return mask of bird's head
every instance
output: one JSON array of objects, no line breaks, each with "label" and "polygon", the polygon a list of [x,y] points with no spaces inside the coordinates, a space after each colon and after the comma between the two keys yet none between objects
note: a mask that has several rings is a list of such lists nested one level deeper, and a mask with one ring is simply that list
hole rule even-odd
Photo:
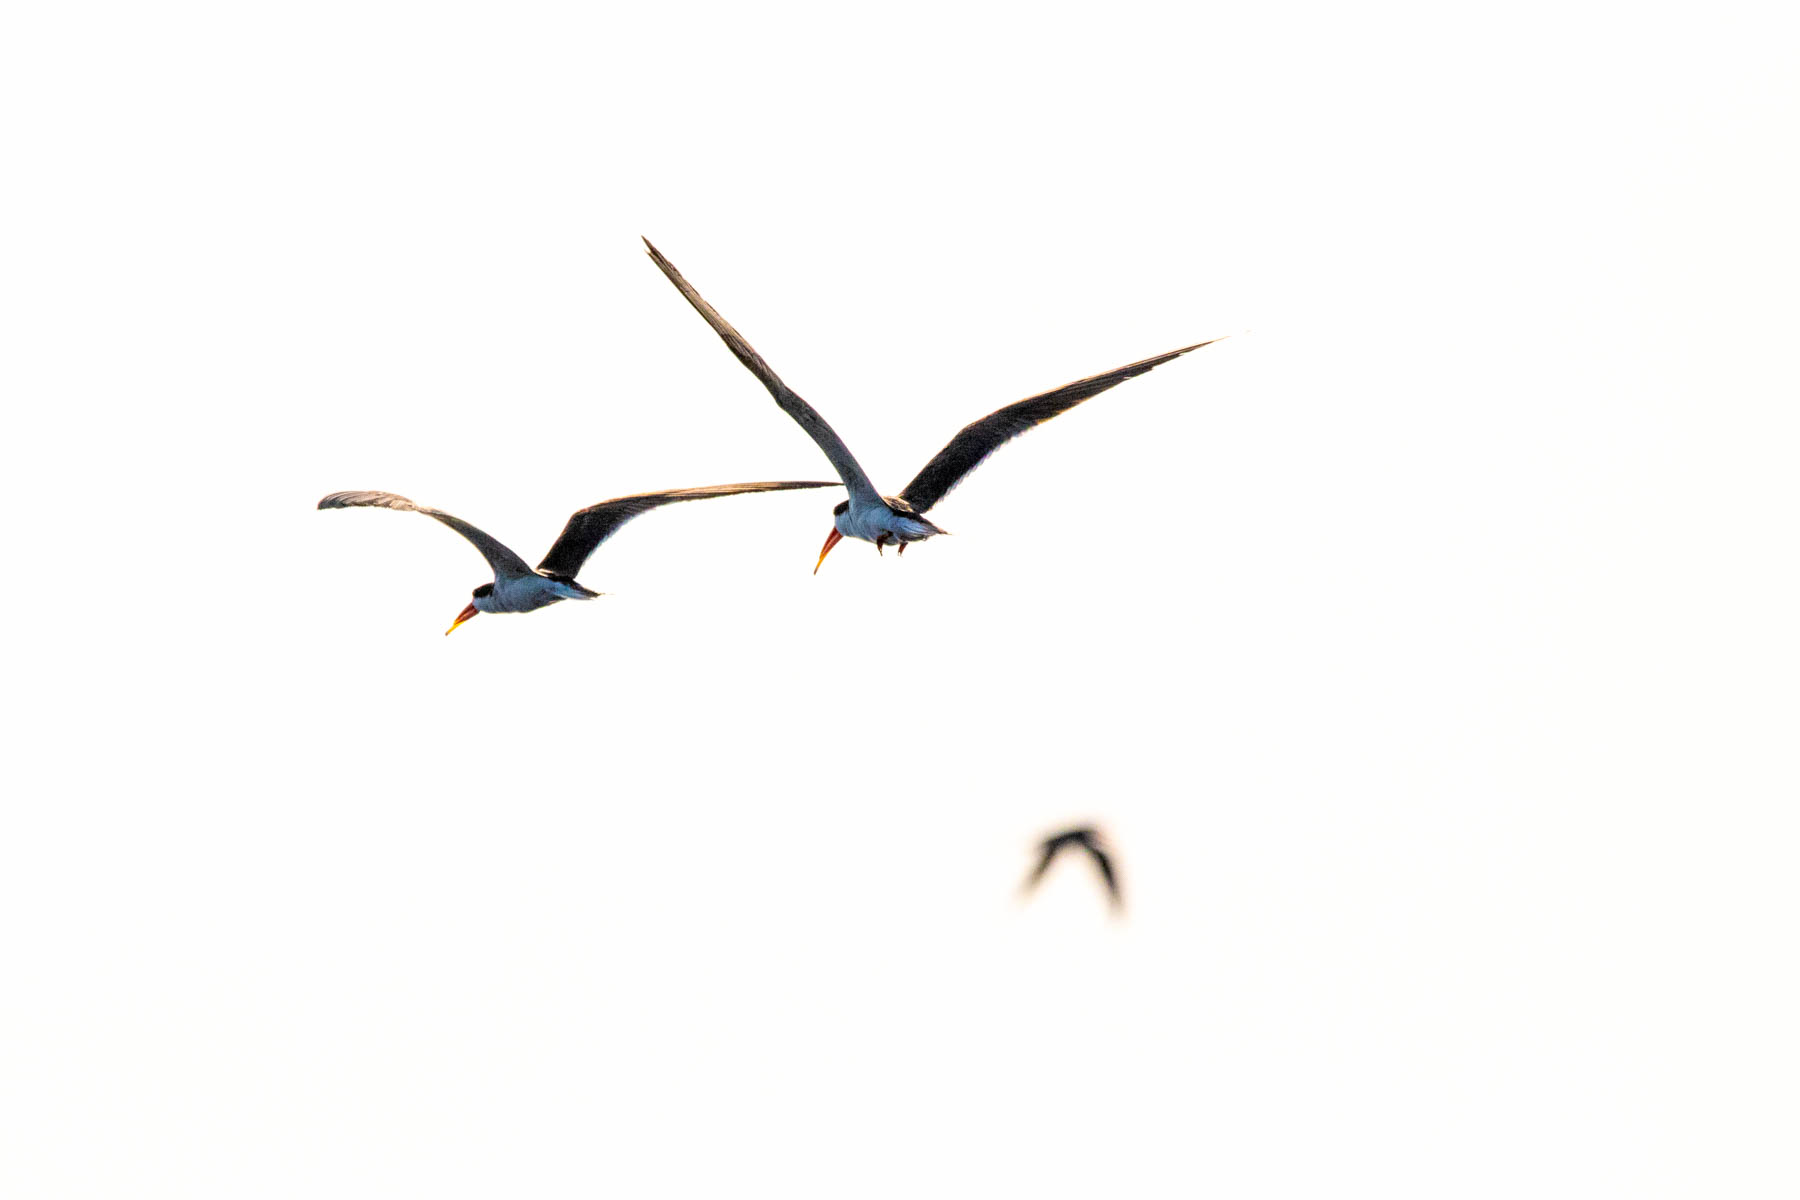
[{"label": "bird's head", "polygon": [[815,575],[830,551],[842,537],[839,526],[849,509],[849,500],[839,502],[833,509],[834,519],[834,524],[825,542],[814,571]]},{"label": "bird's head", "polygon": [[446,636],[456,628],[482,611],[491,611],[489,602],[494,592],[494,583],[483,583],[472,591],[472,601],[458,614],[451,627],[446,630]]}]

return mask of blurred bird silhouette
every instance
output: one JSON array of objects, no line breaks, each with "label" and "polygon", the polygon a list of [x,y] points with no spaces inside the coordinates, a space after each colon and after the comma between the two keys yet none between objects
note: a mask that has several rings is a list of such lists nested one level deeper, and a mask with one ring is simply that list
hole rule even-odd
[{"label": "blurred bird silhouette", "polygon": [[1068,848],[1078,846],[1086,851],[1094,863],[1108,891],[1114,913],[1122,911],[1123,901],[1117,873],[1099,831],[1092,827],[1083,826],[1062,831],[1043,840],[1039,845],[1040,859],[1024,884],[1023,890],[1028,894],[1034,890],[1058,854]]}]

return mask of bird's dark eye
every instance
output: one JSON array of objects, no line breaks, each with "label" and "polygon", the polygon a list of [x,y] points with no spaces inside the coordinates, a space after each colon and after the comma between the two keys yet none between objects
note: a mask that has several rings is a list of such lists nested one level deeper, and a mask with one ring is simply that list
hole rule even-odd
[{"label": "bird's dark eye", "polygon": [[850,503],[846,500],[838,503],[834,508],[834,516],[839,516],[844,515],[847,511]]},{"label": "bird's dark eye", "polygon": [[477,598],[486,597],[492,595],[494,590],[494,584],[490,583],[486,583],[479,586],[473,590],[472,596]]}]

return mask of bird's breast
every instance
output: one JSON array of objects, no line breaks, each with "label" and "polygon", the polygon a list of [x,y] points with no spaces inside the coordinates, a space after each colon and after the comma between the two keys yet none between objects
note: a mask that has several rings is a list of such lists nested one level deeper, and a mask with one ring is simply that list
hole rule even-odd
[{"label": "bird's breast", "polygon": [[533,575],[497,582],[494,591],[487,599],[490,605],[484,611],[500,613],[529,612],[556,602],[564,598],[561,584],[542,576]]},{"label": "bird's breast", "polygon": [[919,541],[931,536],[938,531],[928,522],[896,512],[888,507],[867,506],[861,509],[848,511],[837,518],[837,530],[845,536],[875,542],[885,534],[889,543]]}]

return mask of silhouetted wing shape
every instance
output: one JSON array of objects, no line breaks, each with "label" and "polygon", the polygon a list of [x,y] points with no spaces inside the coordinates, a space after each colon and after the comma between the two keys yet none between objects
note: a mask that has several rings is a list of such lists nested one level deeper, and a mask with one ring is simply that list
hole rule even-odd
[{"label": "silhouetted wing shape", "polygon": [[918,474],[899,495],[920,513],[928,511],[1001,445],[1024,432],[1125,381],[1184,354],[1223,339],[1215,338],[1074,382],[1005,407],[964,427]]},{"label": "silhouetted wing shape", "polygon": [[781,481],[745,483],[671,490],[629,496],[608,500],[574,513],[538,568],[543,573],[573,578],[594,550],[622,526],[636,516],[666,504],[749,493],[840,486],[835,482],[812,481]]},{"label": "silhouetted wing shape", "polygon": [[679,272],[648,240],[644,239],[650,257],[689,302],[711,326],[734,354],[766,387],[780,407],[817,443],[854,497],[861,503],[882,504],[881,497],[843,441],[815,409],[786,385],[749,344],[685,279]]},{"label": "silhouetted wing shape", "polygon": [[1108,890],[1114,908],[1122,907],[1122,897],[1119,882],[1113,865],[1109,856],[1097,843],[1085,839],[1082,843],[1092,857]]},{"label": "silhouetted wing shape", "polygon": [[1051,839],[1041,844],[1039,861],[1025,882],[1023,890],[1030,893],[1041,880],[1055,857],[1060,844],[1057,839]]},{"label": "silhouetted wing shape", "polygon": [[515,577],[532,574],[531,568],[515,553],[496,539],[470,524],[446,512],[419,505],[397,494],[377,491],[347,491],[329,494],[318,502],[318,508],[376,507],[417,512],[431,517],[458,532],[480,551],[497,577]]}]

